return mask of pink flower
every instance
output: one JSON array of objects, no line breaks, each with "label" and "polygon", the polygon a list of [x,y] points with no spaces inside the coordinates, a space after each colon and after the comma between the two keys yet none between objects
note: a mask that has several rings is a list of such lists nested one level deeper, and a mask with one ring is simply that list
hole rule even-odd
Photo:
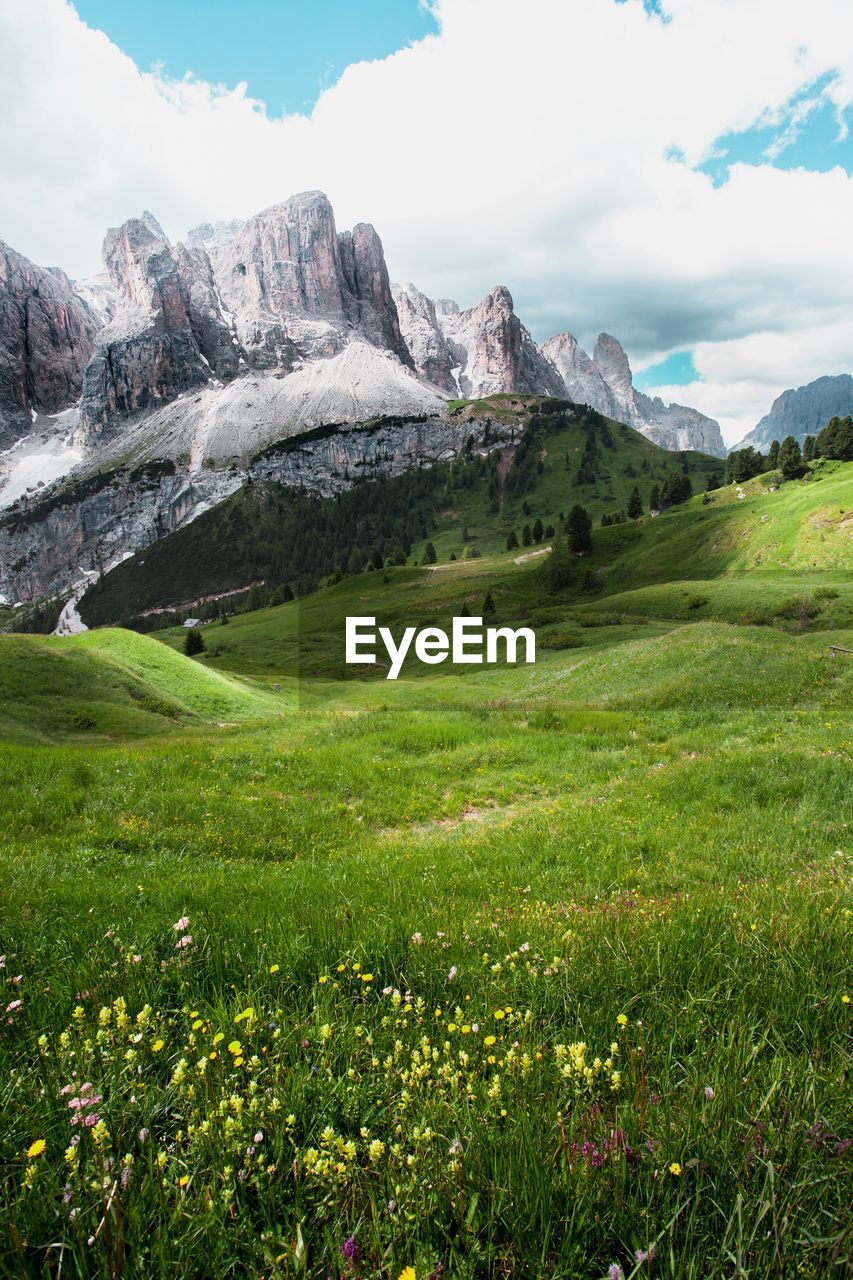
[{"label": "pink flower", "polygon": [[98,1123],[100,1117],[95,1113],[89,1113],[84,1117],[83,1122],[84,1126],[88,1127],[92,1127]]},{"label": "pink flower", "polygon": [[176,949],[185,949],[191,945],[193,941],[191,934],[185,934],[175,944]]},{"label": "pink flower", "polygon": [[189,919],[187,916],[183,916],[172,926],[175,931],[180,932],[186,930],[189,925]]},{"label": "pink flower", "polygon": [[707,1101],[714,1100],[715,1094],[714,1088],[710,1086],[706,1086],[704,1090],[704,1095]]},{"label": "pink flower", "polygon": [[448,976],[448,981],[452,981],[457,975],[458,970],[456,965],[453,965],[449,971]]},{"label": "pink flower", "polygon": [[7,1013],[16,1011],[21,1007],[23,1003],[21,999],[16,999],[9,1003],[6,1007],[6,1011]]}]

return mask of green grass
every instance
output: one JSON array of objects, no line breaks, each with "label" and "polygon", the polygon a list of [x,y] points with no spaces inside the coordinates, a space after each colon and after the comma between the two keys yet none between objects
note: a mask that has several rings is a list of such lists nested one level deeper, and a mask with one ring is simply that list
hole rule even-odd
[{"label": "green grass", "polygon": [[[599,530],[569,589],[550,592],[544,558],[515,565],[512,555],[362,574],[296,602],[205,627],[206,655],[192,663],[176,652],[183,630],[153,640],[114,630],[64,640],[0,636],[0,941],[7,992],[0,1050],[5,1109],[0,1134],[0,1274],[12,1277],[232,1276],[397,1279],[411,1265],[420,1279],[602,1280],[617,1263],[626,1277],[841,1280],[849,1259],[850,773],[853,661],[853,611],[847,545],[852,468],[821,467],[813,479],[766,494],[759,483],[634,524]],[[535,667],[406,668],[399,682],[342,667],[343,617],[371,613],[396,629],[478,610],[490,590],[501,620],[532,622],[540,643]],[[360,1257],[349,1269],[340,1246],[355,1236]],[[600,590],[580,589],[590,565]]]},{"label": "green grass", "polygon": [[243,721],[270,714],[275,705],[267,693],[182,658],[151,639],[127,631],[106,629],[66,639],[20,635],[0,636],[0,740],[19,742],[51,742],[76,737],[81,743],[91,739],[130,738],[172,730],[180,724]]},{"label": "green grass", "polygon": [[[550,656],[534,668],[340,686],[313,708],[214,734],[200,728],[83,753],[75,747],[0,747],[3,931],[10,1010],[0,1046],[6,1091],[2,1138],[4,1231],[0,1266],[7,1275],[73,1275],[345,1275],[340,1243],[355,1234],[362,1254],[355,1275],[397,1278],[405,1265],[456,1276],[603,1277],[615,1261],[630,1275],[842,1276],[845,1186],[838,1144],[850,1131],[845,1078],[850,978],[846,876],[850,663],[830,656],[827,635],[703,622],[610,643]],[[102,1128],[72,1128],[68,1103],[91,1081]],[[633,1254],[653,1244],[657,1260],[636,1268]]]}]

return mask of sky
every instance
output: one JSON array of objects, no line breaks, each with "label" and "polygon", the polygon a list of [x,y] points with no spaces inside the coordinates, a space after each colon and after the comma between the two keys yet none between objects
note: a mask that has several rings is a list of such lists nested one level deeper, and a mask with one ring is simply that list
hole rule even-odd
[{"label": "sky", "polygon": [[847,0],[529,0],[321,0],[308,5],[285,0],[145,0],[0,0],[0,237],[41,265],[60,265],[79,279],[99,269],[103,231],[149,208],[175,240],[199,222],[246,216],[302,190],[323,189],[333,202],[339,228],[370,220],[383,239],[392,278],[470,306],[498,282],[510,288],[519,314],[539,341],[567,328],[589,350],[601,330],[622,340],[642,390],[694,406],[720,420],[727,443],[739,441],[783,390],[824,374],[853,372],[853,5]]}]

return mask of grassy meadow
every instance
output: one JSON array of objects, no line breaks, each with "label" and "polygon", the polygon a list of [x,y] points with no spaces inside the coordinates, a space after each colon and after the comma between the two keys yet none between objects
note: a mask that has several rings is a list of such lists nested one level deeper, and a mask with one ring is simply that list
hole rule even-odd
[{"label": "grassy meadow", "polygon": [[[850,698],[853,642],[848,466],[776,492],[727,490],[656,519],[595,531],[591,561],[602,572],[602,591],[548,593],[544,557],[521,562],[504,552],[433,568],[368,572],[295,602],[204,627],[206,654],[192,663],[175,651],[182,637],[101,630],[72,640],[0,636],[0,948],[3,970],[0,1274],[12,1277],[229,1277],[408,1280],[842,1277],[850,1272]],[[477,609],[491,590],[498,621],[532,620],[540,643],[535,667],[406,669],[398,682],[341,667],[343,617],[372,612],[396,628]]]}]

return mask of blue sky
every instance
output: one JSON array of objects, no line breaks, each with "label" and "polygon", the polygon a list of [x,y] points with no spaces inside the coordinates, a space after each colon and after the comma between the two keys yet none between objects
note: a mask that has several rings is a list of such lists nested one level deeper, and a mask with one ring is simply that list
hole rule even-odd
[{"label": "blue sky", "polygon": [[231,86],[246,80],[250,96],[264,101],[271,115],[309,111],[322,90],[335,82],[349,63],[382,58],[437,29],[427,8],[414,0],[252,0],[100,0],[75,0],[75,7],[86,24],[101,30],[144,71],[159,63],[165,75],[180,79],[187,71],[202,79]]}]

